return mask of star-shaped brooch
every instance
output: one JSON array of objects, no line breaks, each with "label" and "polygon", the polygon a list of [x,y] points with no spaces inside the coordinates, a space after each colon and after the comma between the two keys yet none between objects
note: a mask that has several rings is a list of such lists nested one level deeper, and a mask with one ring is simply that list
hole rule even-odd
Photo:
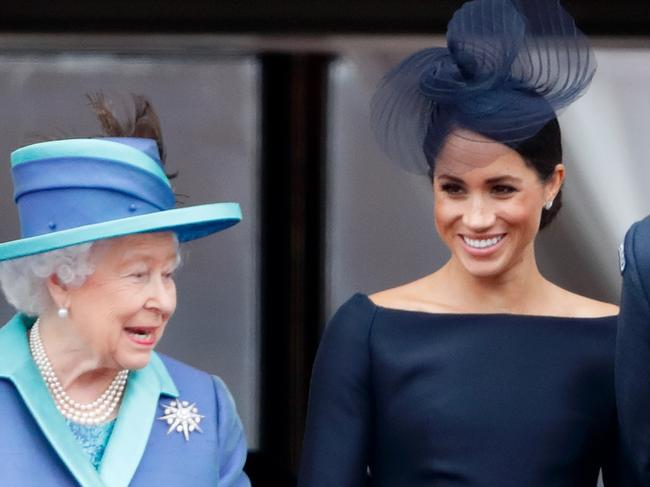
[{"label": "star-shaped brooch", "polygon": [[161,405],[164,409],[164,415],[156,419],[163,421],[170,425],[167,434],[173,431],[183,434],[186,441],[189,441],[189,433],[196,431],[203,433],[199,425],[204,416],[199,414],[195,403],[190,403],[179,398],[169,402],[167,405]]}]

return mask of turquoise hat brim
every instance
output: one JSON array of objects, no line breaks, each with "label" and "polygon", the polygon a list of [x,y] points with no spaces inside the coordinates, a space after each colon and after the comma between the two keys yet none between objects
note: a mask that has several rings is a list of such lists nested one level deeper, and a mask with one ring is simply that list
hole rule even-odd
[{"label": "turquoise hat brim", "polygon": [[18,258],[88,242],[133,234],[166,231],[172,231],[177,234],[180,242],[184,242],[200,238],[225,229],[241,221],[242,216],[239,204],[235,203],[216,203],[183,208],[179,208],[87,225],[8,242],[0,244],[0,261]]}]

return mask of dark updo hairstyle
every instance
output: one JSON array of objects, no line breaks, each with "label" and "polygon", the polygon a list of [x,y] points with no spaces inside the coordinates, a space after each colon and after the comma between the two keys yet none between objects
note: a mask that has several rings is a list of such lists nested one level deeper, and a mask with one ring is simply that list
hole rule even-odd
[{"label": "dark updo hairstyle", "polygon": [[[541,180],[545,182],[553,175],[556,165],[562,163],[563,156],[562,152],[561,131],[557,118],[552,118],[533,136],[523,141],[505,144],[517,152],[524,160],[527,165],[536,171]],[[553,205],[550,210],[542,209],[540,224],[540,230],[546,227],[555,217],[559,211],[562,205],[562,191],[560,190],[553,201]]]}]

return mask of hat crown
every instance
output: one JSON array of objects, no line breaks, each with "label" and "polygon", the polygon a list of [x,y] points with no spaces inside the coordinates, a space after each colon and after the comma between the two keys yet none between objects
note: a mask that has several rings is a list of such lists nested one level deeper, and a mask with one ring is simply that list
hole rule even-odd
[{"label": "hat crown", "polygon": [[27,238],[77,227],[171,209],[176,202],[169,182],[163,170],[156,141],[151,139],[123,137],[58,140],[29,145],[13,152],[11,158],[15,201],[18,207],[22,237]]}]

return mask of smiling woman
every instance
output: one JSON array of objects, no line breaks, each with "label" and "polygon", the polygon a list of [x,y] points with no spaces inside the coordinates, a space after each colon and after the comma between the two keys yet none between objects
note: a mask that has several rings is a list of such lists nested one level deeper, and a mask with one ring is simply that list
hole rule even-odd
[{"label": "smiling woman", "polygon": [[[478,134],[461,136],[452,133],[443,147],[434,170],[433,181],[436,229],[452,253],[451,265],[459,264],[472,275],[486,277],[503,275],[506,270],[519,266],[521,272],[536,274],[533,243],[538,230],[546,226],[557,213],[559,203],[551,213],[565,176],[564,166],[561,162],[561,149],[552,151],[551,159],[528,148],[527,160],[520,152],[522,147],[513,148],[487,140],[482,140]],[[537,138],[544,138],[549,127],[556,130],[559,145],[559,127],[555,119],[528,141],[528,146],[545,147],[535,143]],[[469,164],[470,170],[460,171],[453,162],[462,158]],[[552,168],[551,172],[543,172],[546,166]]]},{"label": "smiling woman", "polygon": [[339,309],[324,332],[313,370],[300,482],[301,487],[330,487],[366,485],[406,486],[596,487],[600,471],[606,486],[637,486],[619,446],[613,378],[617,306],[572,293],[547,280],[538,269],[534,245],[538,231],[550,223],[559,210],[565,173],[556,113],[587,89],[595,68],[587,42],[556,0],[476,0],[465,3],[452,19],[447,32],[448,48],[431,48],[413,54],[388,73],[375,96],[372,121],[382,147],[407,168],[429,176],[433,183],[435,227],[452,255],[442,267],[413,282],[367,296],[358,293]]},{"label": "smiling woman", "polygon": [[146,98],[134,97],[135,116],[124,124],[117,120],[102,96],[89,98],[104,128],[105,137],[49,141],[25,147],[12,153],[12,170],[22,232],[20,239],[0,244],[0,283],[7,299],[19,313],[0,330],[0,411],[14,426],[4,433],[0,453],[0,466],[7,485],[149,486],[173,481],[180,485],[248,486],[250,482],[242,470],[246,457],[246,439],[230,393],[220,379],[153,352],[176,308],[175,270],[179,267],[179,243],[207,236],[236,224],[242,216],[236,203],[220,203],[176,209],[171,184],[163,169],[164,153],[158,120]]}]

